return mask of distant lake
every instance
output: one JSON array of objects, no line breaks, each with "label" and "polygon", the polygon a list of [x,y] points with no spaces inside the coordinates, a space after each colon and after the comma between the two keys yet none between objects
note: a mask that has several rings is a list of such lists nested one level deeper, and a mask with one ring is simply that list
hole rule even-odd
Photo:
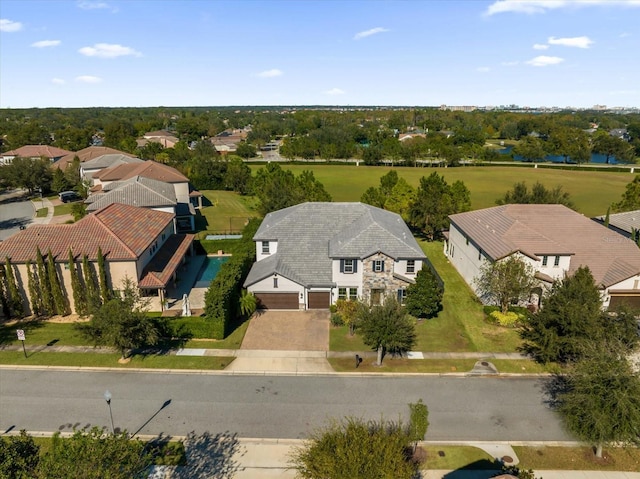
[{"label": "distant lake", "polygon": [[[592,153],[591,156],[590,163],[602,164],[606,164],[606,155],[598,153]],[[564,157],[555,155],[548,155],[544,157],[544,161],[548,161],[554,163],[564,163]],[[513,146],[507,146],[497,151],[501,154],[506,155],[512,153]],[[621,162],[617,161],[615,157],[611,156],[609,160],[609,164],[627,164],[629,163]],[[518,155],[514,155],[514,161],[525,161],[522,157]],[[568,158],[568,163],[576,163],[571,161],[571,157]]]}]

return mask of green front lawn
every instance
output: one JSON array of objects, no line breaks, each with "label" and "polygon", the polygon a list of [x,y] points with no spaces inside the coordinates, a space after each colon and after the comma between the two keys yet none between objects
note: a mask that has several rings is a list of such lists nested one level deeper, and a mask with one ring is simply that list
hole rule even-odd
[{"label": "green front lawn", "polygon": [[129,363],[123,364],[119,363],[120,354],[116,353],[89,354],[83,353],[68,353],[58,352],[54,353],[31,351],[27,351],[27,358],[24,357],[23,350],[18,351],[0,351],[0,364],[12,365],[86,367],[103,367],[129,369],[134,368],[165,369],[187,369],[222,370],[232,362],[234,358],[230,357],[215,357],[211,356],[201,357],[166,355],[134,355]]},{"label": "green front lawn", "polygon": [[476,470],[499,469],[495,465],[493,457],[484,451],[478,448],[469,446],[443,446],[430,444],[422,447],[426,452],[426,461],[420,467],[421,469],[444,470]]},{"label": "green front lawn", "polygon": [[19,345],[21,342],[17,340],[16,330],[21,329],[25,331],[26,345],[45,345],[47,344],[61,346],[86,346],[90,345],[87,341],[74,327],[73,323],[56,323],[45,321],[22,321],[9,325],[4,324],[0,325],[0,344],[15,344]]},{"label": "green front lawn", "polygon": [[526,447],[514,446],[513,448],[520,461],[520,469],[549,470],[591,470],[630,471],[635,472],[640,471],[640,449],[631,447],[623,448],[605,448],[604,460],[597,460],[594,456],[592,448],[588,447]]}]

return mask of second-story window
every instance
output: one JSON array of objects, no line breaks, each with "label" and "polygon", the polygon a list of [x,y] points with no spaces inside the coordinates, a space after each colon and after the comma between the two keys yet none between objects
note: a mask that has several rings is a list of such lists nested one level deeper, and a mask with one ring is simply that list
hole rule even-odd
[{"label": "second-story window", "polygon": [[376,272],[384,272],[384,261],[382,260],[374,260],[373,265],[373,271]]},{"label": "second-story window", "polygon": [[546,256],[543,256],[542,261],[542,266],[547,266],[548,262],[548,256],[544,255]]},{"label": "second-story window", "polygon": [[270,254],[269,242],[267,241],[262,241],[262,254]]},{"label": "second-story window", "polygon": [[342,271],[340,272],[347,274],[352,274],[356,272],[356,260],[354,259],[344,259],[346,260],[342,260]]},{"label": "second-story window", "polygon": [[273,279],[273,287],[274,289],[278,288],[278,279],[279,278],[275,277]]},{"label": "second-story window", "polygon": [[415,273],[415,260],[407,260],[407,262],[406,273],[411,274]]},{"label": "second-story window", "polygon": [[555,256],[554,263],[554,267],[558,267],[560,262],[560,256]]}]

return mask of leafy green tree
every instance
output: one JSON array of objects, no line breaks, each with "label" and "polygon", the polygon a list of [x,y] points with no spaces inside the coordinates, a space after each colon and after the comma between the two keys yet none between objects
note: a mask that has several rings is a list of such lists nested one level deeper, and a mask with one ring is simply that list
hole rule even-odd
[{"label": "leafy green tree", "polygon": [[385,195],[389,195],[398,182],[399,178],[397,173],[395,170],[391,170],[380,178],[380,188],[381,192]]},{"label": "leafy green tree", "polygon": [[105,265],[105,259],[100,246],[99,246],[97,254],[98,276],[98,285],[100,293],[100,298],[102,303],[106,303],[112,296],[112,291],[109,285]]},{"label": "leafy green tree", "polygon": [[36,445],[32,437],[26,434],[26,431],[21,430],[19,436],[0,436],[0,477],[10,479],[31,479],[35,477],[39,460],[39,446]]},{"label": "leafy green tree", "polygon": [[400,178],[395,184],[387,195],[384,204],[384,209],[397,213],[406,221],[408,221],[410,207],[416,196],[416,190],[406,182],[405,178]]},{"label": "leafy green tree", "polygon": [[133,349],[145,346],[152,346],[158,343],[159,337],[159,325],[147,316],[148,300],[141,297],[132,280],[126,277],[122,285],[122,295],[114,297],[99,307],[93,314],[89,323],[81,323],[77,325],[82,334],[97,345],[104,345],[116,348],[121,352],[122,359],[126,359]]},{"label": "leafy green tree", "polygon": [[333,201],[331,197],[326,191],[323,184],[316,179],[313,172],[309,170],[305,170],[300,173],[295,182],[297,193],[300,199],[299,202],[328,202]]},{"label": "leafy green tree", "polygon": [[382,305],[366,305],[362,303],[358,315],[358,331],[366,345],[377,351],[377,358],[376,365],[381,366],[385,354],[400,355],[410,351],[416,341],[415,324],[394,296],[386,297]]},{"label": "leafy green tree", "polygon": [[640,175],[636,175],[632,181],[626,185],[625,190],[620,201],[613,204],[612,208],[614,212],[621,212],[632,211],[640,209]]},{"label": "leafy green tree", "polygon": [[541,182],[536,182],[530,191],[525,181],[514,184],[513,190],[507,191],[504,196],[496,201],[497,205],[512,204],[561,204],[571,209],[575,208],[568,192],[563,191],[562,186],[558,186],[552,189],[547,189]]},{"label": "leafy green tree", "polygon": [[74,300],[74,305],[76,313],[82,317],[86,316],[88,313],[87,299],[85,290],[81,284],[75,262],[75,258],[71,249],[69,249],[69,270],[71,282],[72,292]]},{"label": "leafy green tree", "polygon": [[236,154],[241,157],[247,159],[256,157],[257,152],[256,147],[251,144],[247,142],[241,142],[236,149]]},{"label": "leafy green tree", "polygon": [[428,416],[428,409],[420,397],[416,403],[409,403],[410,417],[409,433],[412,441],[413,441],[413,449],[415,453],[419,441],[424,440],[429,425]]},{"label": "leafy green tree", "polygon": [[444,230],[448,228],[449,222],[448,216],[465,210],[470,202],[468,191],[462,182],[453,189],[439,173],[434,172],[429,177],[420,179],[420,184],[416,193],[416,197],[409,210],[410,223],[415,227],[420,229],[430,239],[434,239]]},{"label": "leafy green tree", "polygon": [[305,479],[361,479],[382,478],[409,479],[414,477],[417,472],[417,464],[413,462],[408,451],[411,439],[407,428],[399,424],[388,422],[365,422],[359,419],[347,418],[340,422],[333,422],[325,428],[313,432],[306,444],[293,451],[290,460],[291,467],[297,471],[298,477]]},{"label": "leafy green tree", "polygon": [[58,432],[53,436],[51,448],[42,456],[38,469],[37,479],[66,479],[70,477],[88,479],[141,479],[147,477],[149,466],[153,464],[153,457],[140,440],[131,439],[127,431],[115,434],[108,434],[101,428],[95,427],[89,430],[76,430],[70,438],[62,438]]},{"label": "leafy green tree", "polygon": [[415,283],[410,285],[407,289],[407,295],[405,303],[406,312],[418,318],[428,318],[436,316],[442,309],[442,302],[444,290],[443,283],[436,276],[429,266],[425,266],[416,273]]},{"label": "leafy green tree", "polygon": [[369,187],[363,194],[361,197],[360,202],[374,206],[380,208],[384,208],[386,198],[379,188],[373,187]]},{"label": "leafy green tree", "polygon": [[8,306],[9,306],[10,316],[16,318],[22,318],[24,315],[24,310],[23,299],[18,289],[13,269],[13,266],[10,261],[9,257],[5,257],[5,264],[6,291],[5,293]]},{"label": "leafy green tree", "polygon": [[251,317],[257,308],[257,301],[255,296],[250,292],[243,288],[239,301],[240,301],[240,310],[241,314],[248,318]]},{"label": "leafy green tree", "polygon": [[250,167],[238,157],[231,157],[227,165],[227,168],[224,180],[224,184],[225,188],[239,193],[242,195],[248,194],[251,189],[252,176]]},{"label": "leafy green tree", "polygon": [[50,167],[50,161],[45,158],[27,158],[15,157],[9,165],[4,165],[0,171],[0,176],[10,185],[14,187],[27,189],[31,193],[40,189],[45,192],[51,190],[52,176],[52,171]]},{"label": "leafy green tree", "polygon": [[525,342],[523,349],[532,355],[541,363],[577,361],[585,355],[585,344],[589,341],[615,341],[625,347],[626,352],[630,351],[638,344],[637,324],[632,314],[622,311],[622,314],[612,314],[602,311],[600,292],[588,267],[580,267],[575,273],[555,282],[549,294],[543,298],[542,307],[524,327],[520,334]]},{"label": "leafy green tree", "polygon": [[632,369],[627,359],[615,349],[615,345],[610,349],[598,345],[592,354],[574,364],[566,377],[567,389],[559,395],[559,410],[569,430],[582,440],[595,446],[595,456],[602,458],[603,445],[640,445],[640,378]]},{"label": "leafy green tree", "polygon": [[452,199],[453,207],[453,211],[457,213],[469,211],[471,208],[470,192],[462,180],[457,180],[450,186],[450,192]]},{"label": "leafy green tree", "polygon": [[358,324],[359,314],[359,308],[361,307],[358,301],[350,300],[338,299],[335,305],[337,314],[339,314],[344,324],[348,325],[350,334],[352,337],[355,333],[356,328]]},{"label": "leafy green tree", "polygon": [[0,264],[0,304],[2,308],[2,312],[5,318],[10,318],[11,314],[7,297],[6,275],[4,265]]},{"label": "leafy green tree", "polygon": [[531,136],[526,136],[520,140],[520,141],[513,149],[514,154],[522,157],[524,161],[531,162],[544,160],[546,153],[543,142],[538,138]]},{"label": "leafy green tree", "polygon": [[41,251],[38,246],[36,254],[37,273],[38,281],[38,288],[42,302],[42,313],[49,316],[54,314],[55,306],[48,274]]},{"label": "leafy green tree", "polygon": [[475,280],[478,295],[482,298],[491,301],[501,308],[503,314],[507,313],[511,304],[517,304],[529,297],[533,288],[538,284],[535,278],[535,271],[533,267],[522,259],[512,254],[508,258],[497,261],[487,261],[481,266],[479,275]]},{"label": "leafy green tree", "polygon": [[100,287],[93,268],[90,263],[87,255],[85,254],[82,261],[82,273],[85,287],[86,295],[87,309],[89,314],[92,314],[99,309],[104,302],[101,299]]},{"label": "leafy green tree", "polygon": [[624,140],[610,135],[607,131],[598,131],[593,135],[592,147],[594,152],[605,155],[605,163],[609,164],[611,159],[614,157],[621,162],[630,161],[633,155],[633,147]]},{"label": "leafy green tree", "polygon": [[29,295],[31,303],[31,313],[37,317],[44,314],[44,307],[42,299],[42,295],[40,292],[39,281],[37,275],[36,268],[33,267],[30,260],[27,260],[26,265],[28,279],[27,277]]},{"label": "leafy green tree", "polygon": [[71,186],[70,185],[64,172],[58,168],[53,169],[51,188],[53,192],[57,193],[69,190]]},{"label": "leafy green tree", "polygon": [[66,297],[63,293],[60,280],[51,250],[49,250],[47,256],[47,270],[51,292],[53,298],[54,310],[56,314],[64,316],[68,315],[70,312],[68,303]]}]

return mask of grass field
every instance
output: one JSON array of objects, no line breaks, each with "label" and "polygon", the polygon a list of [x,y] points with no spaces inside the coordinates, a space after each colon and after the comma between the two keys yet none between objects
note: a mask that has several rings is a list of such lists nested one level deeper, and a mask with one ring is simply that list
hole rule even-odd
[{"label": "grass field", "polygon": [[259,216],[256,210],[256,201],[254,197],[242,196],[237,193],[228,191],[206,190],[201,192],[204,196],[203,208],[199,210],[196,219],[196,230],[201,232],[199,234],[199,239],[203,239],[207,233],[240,233],[244,227],[248,218]]},{"label": "grass field", "polygon": [[538,469],[543,470],[548,469],[569,470],[593,470],[630,471],[635,472],[640,471],[640,448],[606,448],[603,460],[595,460],[592,448],[586,447],[579,448],[563,447],[524,447],[514,446],[514,450],[520,461],[520,468],[525,469]]},{"label": "grass field", "polygon": [[[461,179],[471,192],[472,209],[477,209],[495,206],[495,200],[499,198],[517,182],[524,181],[531,187],[537,180],[549,188],[560,186],[569,193],[578,211],[588,216],[594,216],[604,214],[611,203],[620,200],[626,185],[633,180],[634,175],[626,172],[582,171],[573,171],[547,168],[497,167],[499,166],[485,167],[430,168],[397,167],[392,168],[411,185],[417,187],[422,176],[427,176],[435,171],[444,177],[450,183]],[[297,175],[304,170],[311,170],[335,201],[358,201],[366,189],[371,186],[378,186],[380,177],[388,172],[391,168],[381,167],[342,165],[286,165],[282,168],[293,171]],[[262,166],[253,165],[252,170],[256,170]]]}]

